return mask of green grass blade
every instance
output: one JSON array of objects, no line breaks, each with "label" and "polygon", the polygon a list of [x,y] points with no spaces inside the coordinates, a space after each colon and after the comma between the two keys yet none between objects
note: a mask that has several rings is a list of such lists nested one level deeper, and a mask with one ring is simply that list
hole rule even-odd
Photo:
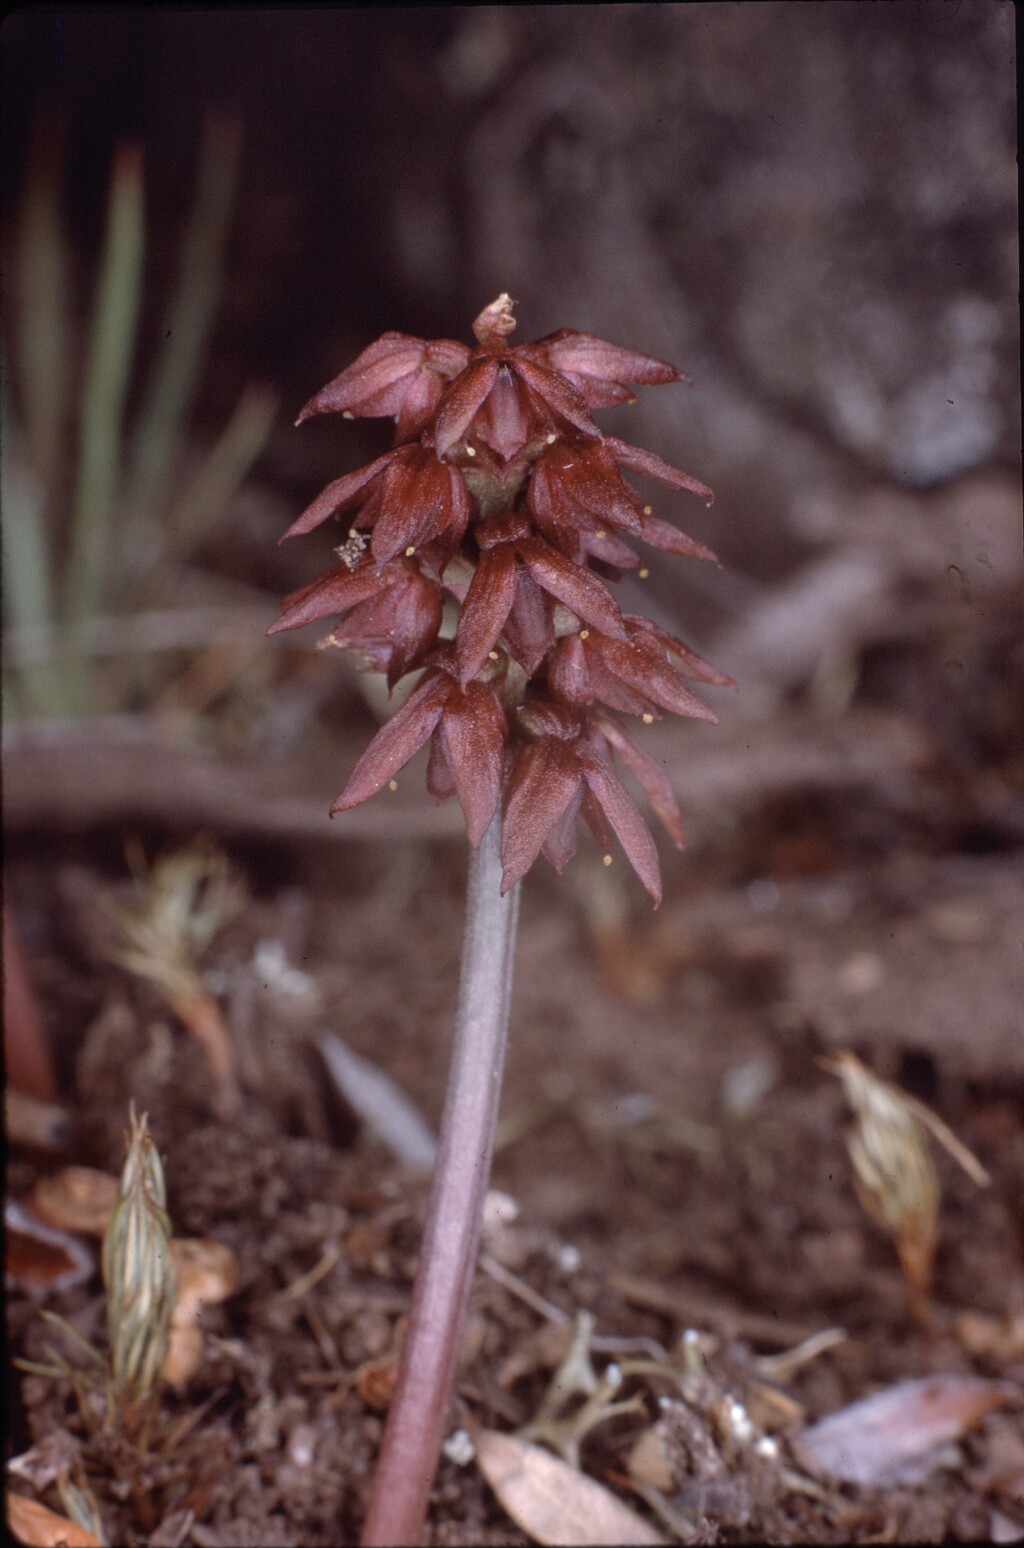
[{"label": "green grass blade", "polygon": [[[42,488],[26,464],[12,421],[5,380],[0,405],[0,507],[3,513],[0,540],[4,629],[16,631],[48,626],[53,622],[52,572],[48,530],[46,526]],[[15,694],[5,707],[39,715],[63,714],[67,703],[60,674],[47,663],[20,668],[14,659],[7,668]]]},{"label": "green grass blade", "polygon": [[78,483],[69,562],[65,582],[64,611],[67,622],[75,624],[97,613],[103,600],[118,477],[122,426],[138,318],[144,241],[142,154],[138,146],[120,146],[115,153],[104,254],[102,258],[81,419]]},{"label": "green grass blade", "polygon": [[125,506],[130,522],[151,523],[162,497],[195,386],[221,286],[224,255],[235,197],[242,142],[240,121],[230,114],[211,113],[205,122],[195,197],[185,234],[179,278],[165,327],[166,343],[160,353],[133,440],[130,476]]},{"label": "green grass blade", "polygon": [[168,515],[165,536],[166,551],[176,557],[183,557],[198,541],[241,484],[261,451],[278,409],[278,396],[269,388],[249,387],[243,394],[230,420]]}]

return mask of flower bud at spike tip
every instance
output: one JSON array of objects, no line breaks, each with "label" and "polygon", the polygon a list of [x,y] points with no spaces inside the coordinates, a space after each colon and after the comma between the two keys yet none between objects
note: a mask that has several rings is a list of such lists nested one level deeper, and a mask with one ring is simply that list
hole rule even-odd
[{"label": "flower bud at spike tip", "polygon": [[471,327],[478,346],[386,332],[305,405],[299,420],[324,412],[387,419],[394,427],[393,450],[335,480],[292,522],[290,537],[341,516],[348,538],[335,550],[337,565],[287,597],[271,633],[332,617],[327,643],[353,652],[393,688],[407,673],[420,674],[399,708],[364,751],[330,814],[344,811],[395,785],[395,775],[423,746],[428,748],[427,786],[436,799],[459,798],[474,848],[496,813],[502,812],[503,889],[508,891],[541,854],[560,871],[574,852],[581,817],[604,850],[615,837],[656,904],[661,895],[658,861],[650,832],[614,769],[617,759],[638,784],[675,845],[684,841],[679,811],[663,766],[628,735],[618,716],[650,725],[662,713],[715,720],[685,679],[720,687],[730,680],[648,619],[623,615],[607,582],[630,570],[642,581],[651,575],[633,543],[684,557],[715,560],[709,549],[654,513],[628,481],[632,474],[710,501],[708,486],[659,457],[600,431],[592,412],[636,400],[633,388],[690,382],[675,365],[567,328],[532,343],[513,344],[515,302],[504,292],[481,311]]},{"label": "flower bud at spike tip", "polygon": [[502,293],[499,297],[483,310],[473,323],[473,333],[481,345],[498,345],[515,331],[516,323],[512,309],[515,303],[507,293]]}]

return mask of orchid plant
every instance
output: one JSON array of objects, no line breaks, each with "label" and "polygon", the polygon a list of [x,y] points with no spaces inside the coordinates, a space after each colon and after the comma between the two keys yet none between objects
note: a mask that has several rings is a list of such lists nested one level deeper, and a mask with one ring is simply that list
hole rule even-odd
[{"label": "orchid plant", "polygon": [[[392,687],[410,671],[422,673],[409,696],[365,750],[330,811],[347,811],[374,796],[429,741],[427,787],[438,800],[458,796],[472,851],[461,981],[451,1071],[419,1273],[363,1540],[376,1545],[418,1542],[444,1431],[477,1251],[482,1201],[489,1175],[504,1057],[519,886],[540,853],[560,872],[575,852],[578,816],[609,853],[615,837],[656,906],[661,898],[659,861],[652,834],[614,767],[614,756],[634,776],[675,845],[684,843],[679,807],[664,769],[612,712],[650,724],[664,711],[714,722],[715,716],[688,683],[727,684],[731,681],[650,619],[622,612],[609,585],[627,572],[648,573],[628,539],[691,558],[714,559],[709,549],[658,517],[623,474],[639,475],[712,502],[712,491],[686,472],[598,430],[591,413],[635,398],[631,387],[688,381],[674,366],[582,333],[563,329],[535,343],[513,345],[513,301],[503,293],[473,323],[477,347],[386,332],[304,407],[299,422],[323,412],[395,419],[394,448],[361,469],[333,481],[294,522],[284,538],[310,532],[329,518],[352,513],[337,565],[285,599],[272,633],[335,617],[328,642],[354,652]],[[446,600],[456,613],[454,632],[445,629]]]}]

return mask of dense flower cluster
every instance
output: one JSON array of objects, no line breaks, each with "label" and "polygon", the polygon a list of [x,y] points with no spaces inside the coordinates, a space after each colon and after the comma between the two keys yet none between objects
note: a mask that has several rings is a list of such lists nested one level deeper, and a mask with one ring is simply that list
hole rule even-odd
[{"label": "dense flower cluster", "polygon": [[[504,889],[519,881],[541,852],[560,871],[575,851],[576,818],[581,814],[605,849],[614,833],[655,903],[661,899],[658,858],[650,832],[612,765],[614,753],[635,777],[675,844],[684,842],[680,814],[664,769],[608,712],[639,716],[647,725],[663,711],[714,721],[715,717],[683,679],[722,685],[731,681],[643,616],[623,615],[607,582],[632,569],[647,574],[627,538],[676,554],[713,559],[709,550],[654,514],[623,472],[712,499],[709,488],[657,457],[599,432],[591,411],[635,398],[629,388],[685,380],[672,365],[566,329],[533,344],[511,345],[512,301],[502,294],[473,323],[478,348],[387,332],[305,406],[299,419],[334,410],[346,417],[394,417],[395,449],[327,486],[284,536],[309,532],[330,516],[353,513],[337,565],[286,599],[271,633],[337,615],[330,642],[359,653],[369,669],[386,673],[389,686],[414,669],[423,675],[402,706],[371,742],[331,810],[346,811],[373,796],[429,740],[428,788],[439,800],[457,794],[475,847],[502,803]],[[458,608],[453,638],[442,630],[446,597]]]}]

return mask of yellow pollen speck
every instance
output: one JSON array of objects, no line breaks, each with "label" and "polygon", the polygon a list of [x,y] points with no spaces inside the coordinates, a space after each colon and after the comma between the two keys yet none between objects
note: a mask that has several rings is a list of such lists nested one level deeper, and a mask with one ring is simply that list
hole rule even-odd
[{"label": "yellow pollen speck", "polygon": [[647,579],[650,573],[649,569],[645,567],[638,570],[638,575],[641,580]]},{"label": "yellow pollen speck", "polygon": [[471,457],[476,457],[476,448],[467,445],[466,450],[467,455]]},{"label": "yellow pollen speck", "polygon": [[653,723],[654,719],[653,714],[647,712],[642,715],[642,723],[649,725]]},{"label": "yellow pollen speck", "polygon": [[555,443],[557,438],[555,434],[551,432],[546,439],[546,444],[550,445]]},{"label": "yellow pollen speck", "polygon": [[646,505],[643,509],[643,514],[646,516],[651,516],[653,513],[652,507],[650,505]]},{"label": "yellow pollen speck", "polygon": [[412,557],[415,553],[415,547],[411,545],[406,548],[405,553],[405,557]]},{"label": "yellow pollen speck", "polygon": [[579,631],[579,637],[581,640],[585,640],[589,638],[591,632],[587,629]]},{"label": "yellow pollen speck", "polygon": [[610,854],[604,854],[602,862],[605,867],[609,867],[613,862],[613,856]]},{"label": "yellow pollen speck", "polygon": [[388,787],[390,791],[395,791],[398,787],[397,780],[391,779],[388,783]]},{"label": "yellow pollen speck", "polygon": [[595,536],[600,540],[606,539],[607,535],[607,531],[598,531]]},{"label": "yellow pollen speck", "polygon": [[499,658],[499,654],[496,650],[491,650],[489,653],[489,659],[497,661]]},{"label": "yellow pollen speck", "polygon": [[352,411],[346,410],[342,413],[342,418],[349,420],[353,420],[355,416]]}]

